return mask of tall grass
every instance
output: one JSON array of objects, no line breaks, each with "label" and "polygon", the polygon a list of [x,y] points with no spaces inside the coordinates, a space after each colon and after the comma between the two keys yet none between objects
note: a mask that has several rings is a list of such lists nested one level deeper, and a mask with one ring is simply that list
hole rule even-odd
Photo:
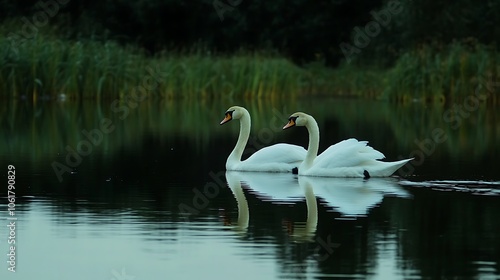
[{"label": "tall grass", "polygon": [[144,78],[154,75],[157,83],[148,89],[149,94],[159,94],[169,97],[214,97],[227,96],[250,97],[275,97],[295,95],[302,91],[301,82],[304,71],[285,58],[255,53],[249,53],[230,56],[220,56],[202,52],[174,53],[165,52],[151,57],[136,47],[124,47],[112,42],[80,41],[70,41],[38,36],[28,42],[13,48],[9,39],[5,37],[0,37],[0,95],[29,98],[35,100],[41,98],[55,98],[62,94],[72,99],[99,99],[125,97],[135,88],[144,84]]},{"label": "tall grass", "polygon": [[140,52],[131,48],[120,47],[113,43],[101,43],[89,41],[69,43],[58,39],[46,40],[40,36],[13,49],[6,38],[0,38],[0,94],[27,97],[34,100],[41,97],[54,97],[60,94],[65,94],[74,99],[79,98],[100,97],[103,92],[114,93],[128,88],[138,82],[141,72],[147,63]]},{"label": "tall grass", "polygon": [[[478,86],[488,87],[487,83],[493,81],[500,82],[500,55],[493,48],[480,45],[468,46],[458,43],[454,43],[446,47],[438,49],[425,46],[401,56],[394,68],[387,74],[387,86],[383,95],[389,98],[401,101],[417,100],[442,102],[447,101],[462,100],[473,94]],[[488,91],[490,102],[497,103],[497,96],[500,88],[489,87]]]},{"label": "tall grass", "polygon": [[[464,99],[473,94],[475,89],[487,80],[500,81],[500,55],[492,48],[477,44],[469,45],[455,43],[446,47],[436,48],[425,46],[402,55],[390,70],[374,66],[342,64],[336,68],[329,68],[319,61],[300,67],[285,58],[275,54],[243,52],[231,55],[217,55],[201,49],[185,52],[163,52],[152,56],[135,46],[123,46],[111,41],[82,40],[78,41],[64,40],[51,33],[40,32],[32,39],[14,46],[9,38],[0,35],[0,98],[10,97],[36,100],[63,97],[71,99],[92,99],[96,100],[126,98],[147,80],[155,80],[155,85],[146,89],[146,94],[172,98],[255,98],[278,98],[304,95],[349,96],[388,99],[405,102],[412,100],[439,102]],[[490,88],[488,102],[499,102],[498,94],[500,88]]]},{"label": "tall grass", "polygon": [[301,91],[300,83],[302,72],[299,68],[284,58],[274,57],[269,57],[259,54],[245,54],[228,57],[197,53],[188,55],[162,55],[159,59],[163,73],[167,76],[166,81],[160,84],[159,92],[168,97],[174,97],[182,95],[208,97],[279,97],[296,95]]}]

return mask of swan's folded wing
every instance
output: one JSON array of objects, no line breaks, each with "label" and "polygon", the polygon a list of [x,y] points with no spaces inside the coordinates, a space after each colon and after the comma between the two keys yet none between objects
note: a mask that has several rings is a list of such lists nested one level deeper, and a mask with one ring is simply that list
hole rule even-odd
[{"label": "swan's folded wing", "polygon": [[277,144],[263,148],[252,154],[248,159],[244,160],[250,164],[254,164],[271,163],[271,162],[278,163],[294,163],[303,161],[306,155],[307,151],[303,147],[295,145],[281,143]]},{"label": "swan's folded wing", "polygon": [[382,153],[367,145],[368,141],[359,141],[353,138],[350,138],[331,146],[317,157],[314,162],[314,166],[320,168],[352,167],[359,166],[367,162],[385,158],[385,157]]}]

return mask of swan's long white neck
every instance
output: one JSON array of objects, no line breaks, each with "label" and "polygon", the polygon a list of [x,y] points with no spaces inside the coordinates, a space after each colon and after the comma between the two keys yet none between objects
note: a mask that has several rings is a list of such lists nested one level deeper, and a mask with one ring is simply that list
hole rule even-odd
[{"label": "swan's long white neck", "polygon": [[251,125],[251,121],[249,113],[246,111],[244,111],[242,116],[240,119],[240,130],[238,139],[235,147],[229,156],[226,163],[226,168],[232,164],[236,164],[241,162],[241,158],[244,150],[249,138],[250,131]]},{"label": "swan's long white neck", "polygon": [[317,156],[319,148],[319,129],[317,123],[313,117],[309,116],[307,116],[308,120],[307,119],[306,127],[309,133],[309,142],[306,156],[304,160],[299,168],[299,172],[300,170],[304,171],[307,170],[313,165],[314,161]]}]

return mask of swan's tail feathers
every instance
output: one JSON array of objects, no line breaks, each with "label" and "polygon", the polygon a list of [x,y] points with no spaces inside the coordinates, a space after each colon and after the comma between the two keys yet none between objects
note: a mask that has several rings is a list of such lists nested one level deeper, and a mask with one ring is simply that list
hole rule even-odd
[{"label": "swan's tail feathers", "polygon": [[369,170],[371,176],[374,177],[386,177],[390,176],[394,173],[400,168],[407,163],[413,159],[414,158],[409,158],[411,159],[406,159],[393,162],[387,162],[377,161],[376,166],[375,164],[373,170]]},{"label": "swan's tail feathers", "polygon": [[360,156],[366,159],[384,159],[385,155],[381,152],[372,147],[368,144],[368,141],[360,141],[355,138],[350,138],[348,139],[340,142],[339,145],[344,145],[340,148],[345,149],[347,149],[347,144],[351,147],[355,147]]},{"label": "swan's tail feathers", "polygon": [[360,153],[365,155],[367,157],[375,159],[384,159],[385,157],[385,155],[381,152],[368,145],[366,141],[363,142],[366,142],[366,146],[361,147],[359,150]]}]

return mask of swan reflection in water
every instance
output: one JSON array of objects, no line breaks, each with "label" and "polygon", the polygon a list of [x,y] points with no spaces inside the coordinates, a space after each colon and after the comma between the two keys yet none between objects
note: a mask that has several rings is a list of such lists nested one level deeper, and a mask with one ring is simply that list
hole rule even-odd
[{"label": "swan reflection in water", "polygon": [[249,192],[255,194],[261,201],[270,201],[276,204],[292,204],[304,200],[304,193],[299,185],[296,177],[288,173],[251,172],[239,171],[226,171],[226,175],[229,183],[229,178],[234,181],[236,177],[249,188]]},{"label": "swan reflection in water", "polygon": [[318,212],[316,198],[312,186],[308,185],[300,186],[296,177],[289,174],[279,173],[245,172],[235,171],[226,171],[226,178],[229,186],[238,204],[238,218],[237,229],[242,230],[248,228],[249,214],[248,204],[242,188],[242,183],[248,188],[250,193],[254,194],[258,198],[263,201],[269,201],[275,204],[291,204],[306,200],[307,210],[307,218],[305,222],[288,223],[287,228],[290,235],[293,239],[300,240],[307,240],[312,242],[316,229],[318,218]]},{"label": "swan reflection in water", "polygon": [[412,196],[398,184],[398,179],[394,178],[372,178],[368,179],[352,178],[333,178],[321,177],[299,176],[298,179],[300,186],[308,185],[312,186],[315,194],[319,199],[321,204],[334,211],[339,213],[344,217],[357,217],[366,216],[369,210],[380,204],[385,196],[391,196],[405,198]]},{"label": "swan reflection in water", "polygon": [[238,176],[237,172],[226,171],[226,178],[230,189],[237,202],[238,212],[238,217],[237,224],[232,228],[236,231],[242,233],[246,233],[248,227],[249,221],[249,212],[248,203],[243,190],[241,183],[242,180],[240,176]]},{"label": "swan reflection in water", "polygon": [[292,228],[290,235],[292,239],[296,242],[315,242],[314,238],[316,232],[318,220],[318,211],[317,202],[313,187],[308,181],[303,184],[299,184],[304,196],[306,201],[307,213],[307,218],[305,222],[295,222],[291,224]]},{"label": "swan reflection in water", "polygon": [[226,171],[226,178],[229,186],[238,204],[238,221],[234,229],[246,233],[249,221],[249,211],[248,204],[242,187],[242,183],[258,198],[263,201],[270,201],[275,204],[292,204],[305,200],[307,208],[307,218],[305,222],[286,222],[287,230],[292,238],[297,241],[312,242],[316,231],[318,220],[318,210],[317,199],[328,209],[340,213],[343,218],[353,218],[366,216],[369,210],[380,204],[385,196],[392,196],[404,198],[409,198],[410,194],[399,185],[397,178],[371,178],[366,180],[359,178],[336,178],[301,176],[292,176],[288,174],[230,171]]},{"label": "swan reflection in water", "polygon": [[242,183],[248,187],[250,193],[254,194],[258,198],[263,201],[270,201],[277,204],[292,204],[298,202],[303,201],[306,196],[306,201],[309,193],[309,202],[313,197],[315,205],[316,203],[312,189],[306,193],[304,188],[300,187],[296,177],[289,174],[283,173],[250,172],[238,171],[226,171],[226,178],[230,189],[237,202],[238,212],[238,222],[234,229],[238,231],[246,231],[249,221],[249,212],[248,203],[242,187]]}]

